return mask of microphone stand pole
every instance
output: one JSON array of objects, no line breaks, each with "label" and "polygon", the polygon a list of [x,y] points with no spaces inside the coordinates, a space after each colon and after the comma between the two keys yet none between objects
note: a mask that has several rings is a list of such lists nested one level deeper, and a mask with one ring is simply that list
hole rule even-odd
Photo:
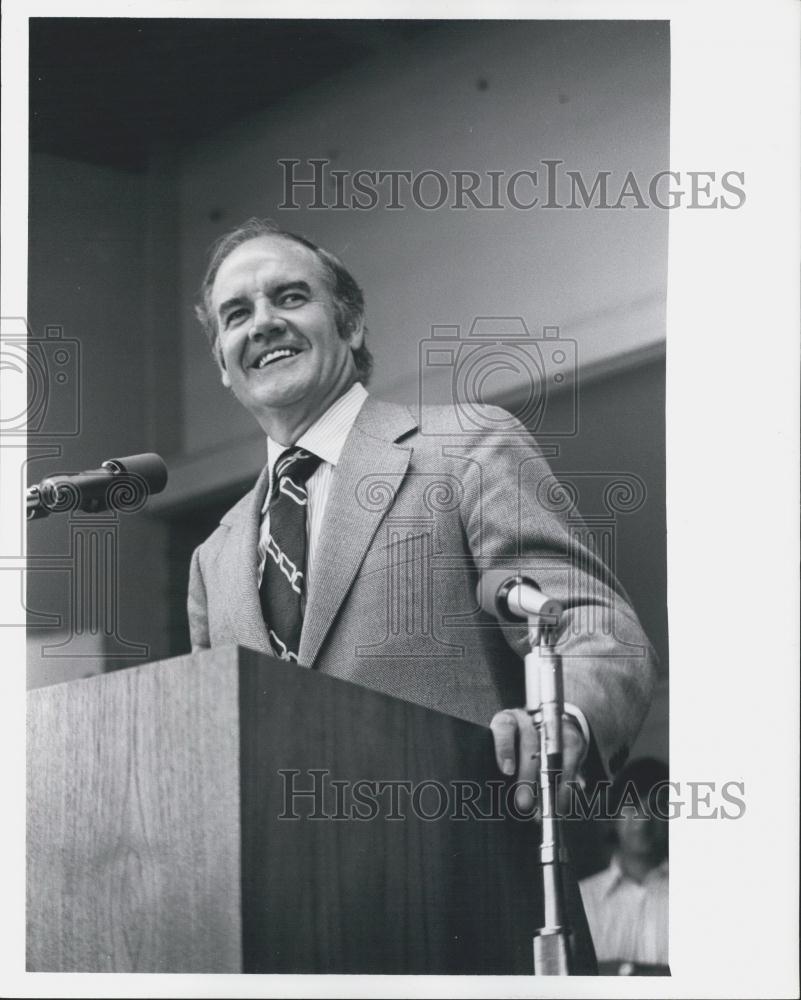
[{"label": "microphone stand pole", "polygon": [[572,970],[571,935],[567,922],[562,865],[567,861],[557,803],[559,783],[563,767],[563,741],[562,737],[563,693],[561,659],[554,649],[556,627],[543,626],[541,615],[528,614],[530,649],[525,658],[526,709],[531,714],[539,735],[541,804],[542,822],[540,852],[544,899],[544,925],[535,932],[533,940],[534,975],[570,975]]}]

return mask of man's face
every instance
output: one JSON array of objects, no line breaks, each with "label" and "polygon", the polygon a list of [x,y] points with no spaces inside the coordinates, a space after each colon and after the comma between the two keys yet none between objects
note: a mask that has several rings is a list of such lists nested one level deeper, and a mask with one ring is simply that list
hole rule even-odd
[{"label": "man's face", "polygon": [[626,854],[632,857],[661,859],[667,852],[667,821],[657,816],[648,808],[642,810],[628,806],[621,809],[616,828],[620,849]]},{"label": "man's face", "polygon": [[357,328],[344,340],[337,330],[334,301],[322,263],[310,249],[279,236],[265,236],[252,239],[236,248],[222,263],[215,278],[211,293],[212,305],[219,332],[222,380],[268,432],[275,421],[306,429],[355,379],[355,367],[351,348],[360,346],[364,332]]}]

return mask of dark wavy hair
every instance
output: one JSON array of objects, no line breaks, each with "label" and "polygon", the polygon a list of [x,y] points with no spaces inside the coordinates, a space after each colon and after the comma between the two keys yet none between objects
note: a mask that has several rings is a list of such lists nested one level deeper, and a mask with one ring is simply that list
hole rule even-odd
[{"label": "dark wavy hair", "polygon": [[[223,262],[236,248],[250,240],[266,236],[277,236],[300,244],[314,253],[323,267],[334,301],[337,331],[344,340],[364,321],[364,295],[359,285],[341,261],[333,254],[300,235],[282,229],[270,220],[253,217],[219,238],[210,249],[208,265],[200,288],[200,298],[195,307],[195,312],[205,332],[215,359],[220,363],[219,331],[211,300],[212,289],[217,274]],[[364,325],[364,339],[361,346],[352,351],[359,382],[366,384],[372,371],[373,357],[365,342],[369,330]]]},{"label": "dark wavy hair", "polygon": [[616,815],[624,802],[631,804],[639,803],[645,809],[655,814],[659,819],[668,815],[668,793],[667,784],[669,777],[668,765],[660,759],[651,757],[643,757],[631,760],[616,774],[610,790],[609,797],[611,815]]}]

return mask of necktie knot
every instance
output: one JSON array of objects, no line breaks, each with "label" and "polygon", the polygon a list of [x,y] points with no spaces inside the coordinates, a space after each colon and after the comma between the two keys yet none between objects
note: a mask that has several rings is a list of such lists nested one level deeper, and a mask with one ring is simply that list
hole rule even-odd
[{"label": "necktie knot", "polygon": [[292,446],[284,451],[279,457],[274,467],[273,486],[272,491],[274,495],[281,487],[282,482],[288,480],[301,490],[320,464],[322,460],[317,456],[297,446]]}]

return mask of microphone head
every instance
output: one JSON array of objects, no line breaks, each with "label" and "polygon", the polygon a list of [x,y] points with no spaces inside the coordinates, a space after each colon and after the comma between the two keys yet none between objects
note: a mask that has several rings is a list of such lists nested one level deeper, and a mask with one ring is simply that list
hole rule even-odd
[{"label": "microphone head", "polygon": [[557,626],[564,609],[561,602],[547,596],[533,579],[508,570],[496,569],[482,573],[477,588],[477,598],[483,610],[504,622],[513,622],[518,623],[522,620],[537,618],[542,625]]},{"label": "microphone head", "polygon": [[161,457],[155,453],[144,453],[120,458],[110,459],[102,463],[102,467],[115,472],[122,472],[138,476],[146,483],[150,494],[160,493],[165,488],[168,478],[168,473],[166,465]]},{"label": "microphone head", "polygon": [[514,622],[519,623],[520,619],[509,610],[508,597],[511,590],[517,585],[526,584],[538,589],[536,583],[530,578],[522,576],[509,569],[491,569],[481,573],[476,590],[478,602],[485,612],[505,622]]}]

